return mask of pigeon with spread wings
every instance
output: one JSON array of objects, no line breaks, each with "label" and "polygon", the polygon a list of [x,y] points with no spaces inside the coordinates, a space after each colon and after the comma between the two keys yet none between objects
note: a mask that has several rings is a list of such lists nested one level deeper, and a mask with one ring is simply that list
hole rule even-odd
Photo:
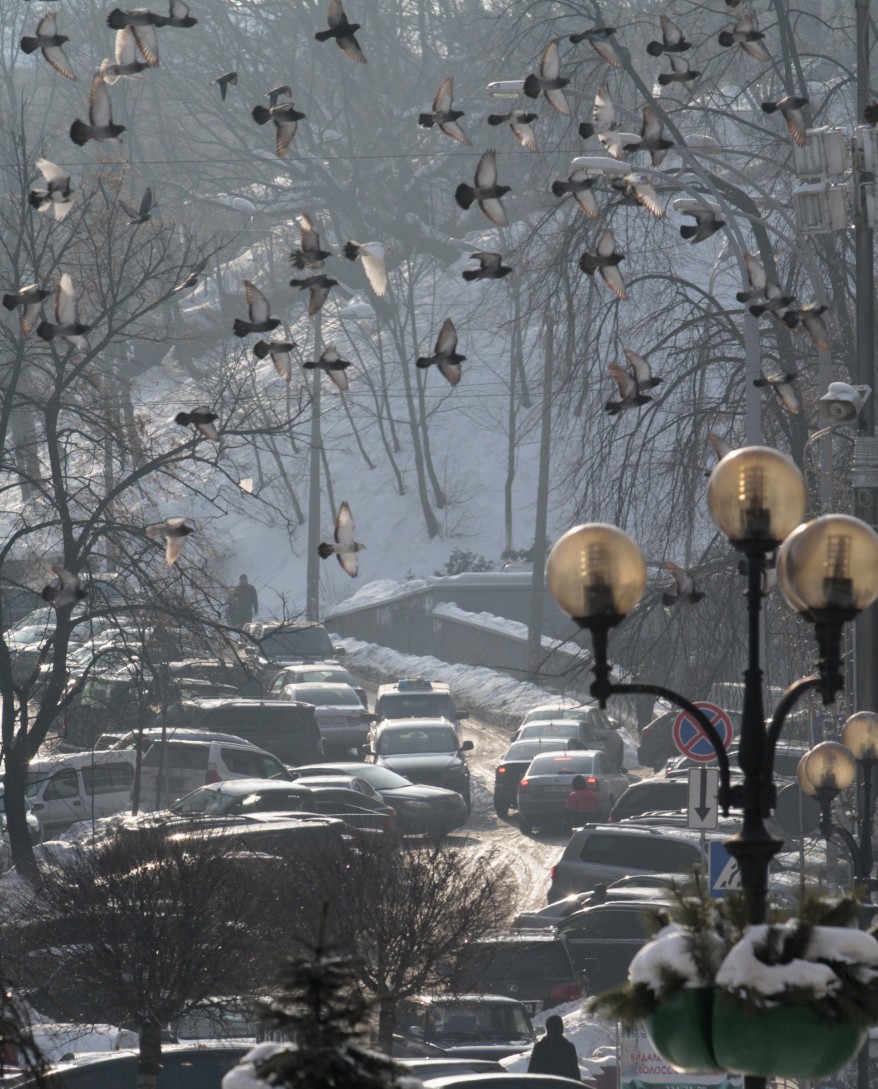
[{"label": "pigeon with spread wings", "polygon": [[554,196],[561,198],[569,193],[583,212],[591,218],[599,218],[600,210],[592,190],[597,179],[589,175],[586,170],[577,166],[570,174],[566,180],[556,180],[552,182],[551,189]]},{"label": "pigeon with spread wings", "polygon": [[360,29],[360,24],[349,23],[342,4],[342,0],[332,0],[327,14],[328,30],[315,33],[315,37],[319,42],[324,42],[334,38],[339,48],[350,58],[360,63],[366,64],[366,59],[355,36],[355,31]]},{"label": "pigeon with spread wings", "polygon": [[579,262],[581,270],[591,277],[598,271],[607,286],[621,301],[628,298],[621,273],[618,267],[619,263],[624,259],[624,254],[616,250],[614,235],[612,229],[608,228],[603,232],[598,240],[595,254],[587,252],[583,253]]},{"label": "pigeon with spread wings", "polygon": [[38,284],[33,284],[20,289],[15,292],[3,294],[2,305],[9,311],[19,308],[19,316],[22,334],[27,337],[36,327],[41,310],[42,302],[53,294],[48,290],[43,288]]},{"label": "pigeon with spread wings", "polygon": [[69,132],[71,140],[79,146],[83,146],[91,140],[106,142],[117,142],[120,135],[126,131],[126,126],[113,124],[110,95],[102,74],[99,70],[94,75],[90,86],[88,103],[89,125],[76,118],[72,123]]},{"label": "pigeon with spread wings", "polygon": [[582,41],[587,41],[603,61],[614,68],[621,68],[621,61],[610,40],[616,31],[616,27],[604,26],[590,28],[584,31],[570,35],[568,40],[573,44],[577,44]]},{"label": "pigeon with spread wings", "polygon": [[50,565],[51,572],[58,580],[59,586],[46,585],[41,592],[41,598],[58,609],[69,608],[88,596],[87,591],[81,588],[79,577],[60,565]]},{"label": "pigeon with spread wings", "polygon": [[311,217],[306,212],[296,216],[300,229],[300,247],[290,253],[290,259],[295,267],[299,269],[319,269],[324,267],[326,257],[332,256],[330,251],[321,250],[320,236]]},{"label": "pigeon with spread wings", "polygon": [[270,121],[275,125],[275,148],[277,156],[284,159],[292,143],[297,130],[299,121],[305,118],[305,114],[295,110],[293,102],[276,104],[269,107],[258,104],[251,110],[251,115],[258,125],[263,125]]},{"label": "pigeon with spread wings", "polygon": [[624,150],[631,152],[640,151],[650,151],[652,168],[659,167],[673,144],[672,140],[664,138],[664,125],[658,112],[652,106],[645,106],[642,112],[642,125],[639,142],[623,145]]},{"label": "pigeon with spread wings", "polygon": [[358,571],[358,564],[357,553],[365,549],[365,545],[355,541],[355,526],[349,504],[345,501],[340,504],[335,520],[334,537],[334,543],[321,542],[318,546],[318,553],[321,559],[326,559],[335,554],[342,569],[351,577],[357,577]]},{"label": "pigeon with spread wings", "polygon": [[770,61],[770,56],[762,46],[757,43],[764,39],[764,34],[756,29],[750,11],[742,11],[737,20],[732,30],[724,30],[719,34],[718,39],[719,44],[724,47],[732,47],[737,44],[753,59],[764,63]]},{"label": "pigeon with spread wings", "polygon": [[322,308],[328,298],[331,288],[337,285],[338,281],[323,274],[318,274],[302,278],[292,278],[289,282],[291,286],[297,287],[301,290],[309,290],[309,296],[307,312],[310,317],[314,317]]},{"label": "pigeon with spread wings", "polygon": [[129,225],[136,226],[147,222],[151,217],[151,212],[153,204],[153,196],[151,187],[147,187],[143,193],[139,207],[136,209],[121,198],[119,200],[120,207],[130,216]]},{"label": "pigeon with spread wings", "polygon": [[[101,62],[100,71],[107,85],[113,85],[121,78],[131,79],[142,78],[144,72],[154,65],[140,49],[135,29],[131,27],[123,27],[116,32],[114,50],[114,60],[106,58]],[[138,55],[143,56],[143,60],[138,59]]]},{"label": "pigeon with spread wings", "polygon": [[645,358],[627,348],[624,352],[629,365],[627,370],[615,362],[609,365],[609,370],[617,385],[621,396],[620,401],[606,401],[605,410],[611,415],[617,415],[624,411],[640,407],[653,399],[643,391],[653,388],[662,382],[662,377],[653,376],[651,366]]},{"label": "pigeon with spread wings", "polygon": [[89,326],[81,323],[78,316],[77,299],[71,276],[65,272],[61,277],[55,294],[54,323],[42,321],[37,328],[37,334],[42,340],[51,341],[59,337],[64,339],[73,347],[85,352],[88,346],[84,334],[88,332]]},{"label": "pigeon with spread wings", "polygon": [[259,340],[253,347],[254,354],[261,360],[270,357],[275,369],[280,377],[289,382],[291,378],[292,370],[291,352],[296,346],[296,342]]},{"label": "pigeon with spread wings", "polygon": [[794,385],[797,376],[794,372],[785,374],[775,375],[753,380],[753,385],[758,388],[771,388],[785,408],[793,415],[798,415],[801,407],[800,399]]},{"label": "pigeon with spread wings", "polygon": [[465,145],[471,145],[471,142],[456,121],[465,115],[463,111],[453,109],[453,77],[447,77],[440,86],[433,100],[433,113],[424,112],[419,114],[419,125],[429,128],[435,124],[442,133]]},{"label": "pigeon with spread wings", "polygon": [[318,360],[302,362],[303,368],[311,370],[320,369],[324,371],[340,391],[344,392],[348,390],[349,385],[345,370],[352,364],[340,356],[334,345],[330,344],[326,346]]},{"label": "pigeon with spread wings", "polygon": [[498,226],[508,226],[508,219],[500,198],[511,191],[511,187],[497,184],[496,150],[490,149],[483,153],[479,160],[474,177],[474,187],[461,183],[455,191],[455,200],[461,208],[468,209],[477,202],[481,210],[491,222]]},{"label": "pigeon with spread wings", "polygon": [[343,250],[344,256],[352,261],[360,260],[370,284],[376,295],[381,296],[385,294],[387,282],[385,263],[385,246],[379,242],[358,243],[350,240],[345,243]]},{"label": "pigeon with spread wings", "polygon": [[151,538],[163,537],[166,539],[165,562],[168,567],[174,565],[179,557],[187,536],[195,532],[194,527],[187,526],[185,518],[168,518],[164,522],[150,525],[146,527],[146,534]]},{"label": "pigeon with spread wings", "polygon": [[560,59],[557,39],[553,39],[544,49],[540,62],[538,74],[529,74],[524,81],[523,90],[528,97],[537,98],[542,93],[551,107],[562,115],[568,116],[572,113],[562,88],[571,81],[560,76]]},{"label": "pigeon with spread wings", "polygon": [[777,112],[781,112],[791,137],[798,146],[804,147],[806,142],[806,122],[803,108],[809,103],[809,98],[787,95],[776,101],[762,101],[761,108],[765,113],[770,114]]},{"label": "pigeon with spread wings", "polygon": [[497,126],[508,123],[513,134],[520,144],[528,150],[534,152],[539,151],[532,125],[538,118],[538,114],[525,112],[520,110],[514,110],[504,114],[492,114],[487,117],[487,123],[492,126]]},{"label": "pigeon with spread wings", "polygon": [[463,269],[462,276],[467,282],[482,279],[499,279],[511,273],[512,268],[502,264],[503,259],[501,253],[480,251],[469,254],[470,258],[479,261],[479,269]]},{"label": "pigeon with spread wings", "polygon": [[68,213],[72,206],[71,191],[71,179],[69,173],[47,159],[37,159],[35,165],[42,174],[47,184],[46,189],[36,188],[29,191],[28,198],[29,205],[39,212],[45,212],[51,208],[56,220],[62,220]]},{"label": "pigeon with spread wings", "polygon": [[647,52],[652,56],[657,57],[665,53],[670,54],[684,52],[691,48],[692,43],[687,41],[680,27],[667,16],[663,14],[659,16],[662,35],[662,42],[654,40],[649,42],[646,47]]},{"label": "pigeon with spread wings", "polygon": [[62,48],[63,44],[69,41],[68,37],[58,33],[55,13],[50,11],[43,15],[38,22],[34,36],[23,36],[20,41],[20,49],[27,54],[32,54],[38,49],[52,68],[67,79],[73,80],[77,78]]},{"label": "pigeon with spread wings", "polygon": [[181,426],[193,426],[202,435],[209,440],[217,442],[221,439],[214,422],[218,419],[217,414],[212,412],[207,406],[192,409],[188,412],[180,412],[175,415],[174,422]]},{"label": "pigeon with spread wings", "polygon": [[425,369],[434,364],[451,385],[455,385],[459,383],[462,374],[460,365],[467,357],[457,353],[458,338],[456,330],[451,318],[446,318],[442,326],[436,342],[434,355],[427,357],[419,357],[416,361],[416,366],[421,369]]},{"label": "pigeon with spread wings", "polygon": [[698,590],[693,573],[671,561],[667,561],[664,565],[665,569],[670,572],[674,579],[676,589],[674,593],[662,592],[662,603],[667,609],[683,602],[694,604],[705,598],[705,593]]},{"label": "pigeon with spread wings", "polygon": [[248,307],[249,321],[236,318],[233,325],[234,336],[243,337],[256,332],[270,332],[282,323],[279,319],[270,317],[270,307],[267,297],[249,280],[244,280],[245,296]]},{"label": "pigeon with spread wings", "polygon": [[228,88],[230,86],[236,87],[238,80],[238,74],[237,70],[231,70],[219,76],[210,82],[211,86],[216,85],[219,89],[222,101],[226,100]]}]

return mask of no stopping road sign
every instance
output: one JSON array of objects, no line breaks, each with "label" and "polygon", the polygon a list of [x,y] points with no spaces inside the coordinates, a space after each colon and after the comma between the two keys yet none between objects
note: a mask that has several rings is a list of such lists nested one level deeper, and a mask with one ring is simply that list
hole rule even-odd
[{"label": "no stopping road sign", "polygon": [[[680,752],[693,760],[705,762],[715,759],[716,755],[713,746],[694,717],[688,711],[682,711],[675,719],[672,732],[675,744]],[[707,702],[697,702],[693,705],[701,710],[711,722],[719,734],[725,749],[728,750],[733,736],[733,729],[729,715],[722,708]]]}]

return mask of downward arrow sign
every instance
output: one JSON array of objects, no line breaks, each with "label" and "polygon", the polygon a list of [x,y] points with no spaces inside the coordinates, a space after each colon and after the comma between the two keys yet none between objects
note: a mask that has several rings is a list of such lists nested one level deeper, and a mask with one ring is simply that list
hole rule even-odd
[{"label": "downward arrow sign", "polygon": [[708,777],[706,769],[698,769],[699,779],[699,804],[693,809],[703,823],[713,807],[707,804],[707,797]]}]

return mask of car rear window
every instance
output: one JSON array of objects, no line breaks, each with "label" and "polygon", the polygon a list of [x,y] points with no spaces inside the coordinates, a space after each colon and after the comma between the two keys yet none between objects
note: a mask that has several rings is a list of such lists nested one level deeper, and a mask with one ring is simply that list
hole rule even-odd
[{"label": "car rear window", "polygon": [[686,809],[688,802],[688,781],[668,779],[655,783],[632,784],[619,798],[612,811],[612,819],[617,820],[650,812]]},{"label": "car rear window", "polygon": [[247,749],[221,748],[221,758],[230,771],[236,774],[250,778],[279,779],[288,779],[288,773],[281,762],[269,754]]},{"label": "car rear window", "polygon": [[382,695],[376,706],[376,713],[379,718],[395,719],[399,718],[444,717],[454,720],[456,716],[451,696],[444,692],[429,691],[427,692],[393,692]]},{"label": "car rear window", "polygon": [[268,658],[298,657],[319,658],[332,658],[334,649],[327,633],[324,628],[316,626],[302,629],[275,632],[259,640],[260,651]]},{"label": "car rear window", "polygon": [[499,942],[475,943],[466,948],[464,975],[468,980],[497,981],[513,976],[522,979],[541,979],[549,975],[565,978],[575,975],[565,942],[559,940],[528,942],[503,941]]},{"label": "car rear window", "polygon": [[453,731],[446,727],[414,727],[410,729],[397,729],[383,730],[379,733],[377,748],[379,755],[396,755],[426,753],[451,753],[458,749],[458,741]]},{"label": "car rear window", "polygon": [[539,753],[547,751],[557,751],[566,750],[566,738],[547,738],[541,741],[537,739],[517,741],[511,744],[502,761],[530,761]]},{"label": "car rear window", "polygon": [[87,765],[81,771],[84,788],[87,794],[93,796],[130,790],[134,775],[134,769],[132,764],[128,762]]},{"label": "car rear window", "polygon": [[592,774],[594,770],[594,758],[592,754],[576,754],[565,751],[556,753],[546,753],[535,756],[528,770],[528,776],[544,775]]},{"label": "car rear window", "polygon": [[295,685],[295,698],[300,701],[318,706],[351,706],[362,707],[361,701],[354,690],[349,685],[317,686],[310,685]]},{"label": "car rear window", "polygon": [[208,762],[209,744],[181,744],[167,741],[164,745],[164,757],[162,757],[162,743],[154,743],[143,757],[142,767],[157,767],[163,762],[164,767],[185,770],[205,770]]}]

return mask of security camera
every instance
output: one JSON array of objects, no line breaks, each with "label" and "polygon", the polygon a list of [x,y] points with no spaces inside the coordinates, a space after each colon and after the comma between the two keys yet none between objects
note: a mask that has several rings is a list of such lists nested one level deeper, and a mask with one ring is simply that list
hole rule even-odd
[{"label": "security camera", "polygon": [[865,404],[872,392],[871,386],[854,386],[844,382],[831,382],[825,395],[819,398],[818,407],[820,420],[831,426],[841,424],[856,424]]}]

